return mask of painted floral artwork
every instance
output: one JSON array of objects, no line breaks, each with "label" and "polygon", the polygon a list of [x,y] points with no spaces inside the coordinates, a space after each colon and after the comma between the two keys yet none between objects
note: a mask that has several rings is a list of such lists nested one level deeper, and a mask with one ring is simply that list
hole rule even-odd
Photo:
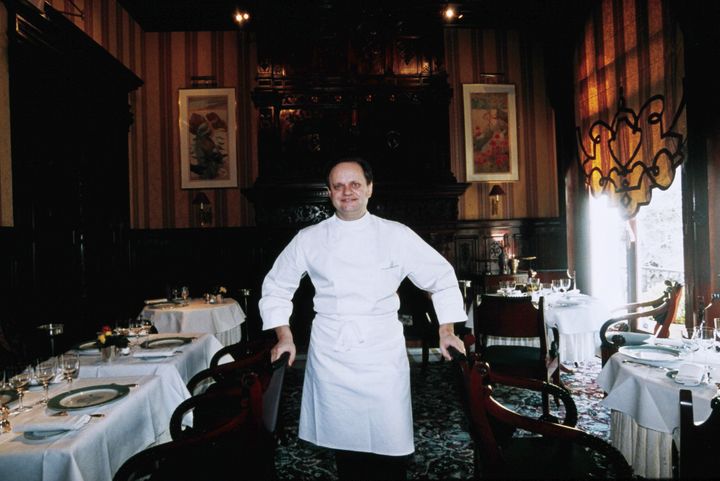
[{"label": "painted floral artwork", "polygon": [[515,181],[519,180],[517,142],[517,124],[515,104],[515,86],[511,84],[463,84],[463,93],[465,131],[466,181]]},{"label": "painted floral artwork", "polygon": [[188,103],[190,115],[188,122],[188,129],[191,137],[190,148],[190,163],[191,179],[210,179],[227,178],[229,174],[227,167],[227,143],[228,139],[227,116],[227,98],[222,97],[214,97],[190,98]]},{"label": "painted floral artwork", "polygon": [[234,88],[218,88],[216,89],[183,89],[179,90],[181,157],[181,172],[182,188],[198,188],[233,187],[237,186],[237,165],[235,141],[236,130],[235,117],[235,101]]},{"label": "painted floral artwork", "polygon": [[509,158],[510,154],[508,132],[508,118],[507,95],[500,93],[491,93],[487,94],[471,94],[471,110],[473,134],[473,160],[475,173],[506,173],[510,171]]}]

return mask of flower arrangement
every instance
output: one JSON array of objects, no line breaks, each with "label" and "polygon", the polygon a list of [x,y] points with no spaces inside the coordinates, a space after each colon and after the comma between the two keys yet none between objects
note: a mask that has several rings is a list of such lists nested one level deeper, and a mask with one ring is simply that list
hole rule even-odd
[{"label": "flower arrangement", "polygon": [[115,346],[119,348],[125,348],[129,346],[129,341],[127,337],[123,335],[113,334],[112,329],[108,326],[103,326],[100,333],[98,335],[96,342],[98,348],[102,348],[106,347]]},{"label": "flower arrangement", "polygon": [[223,295],[223,296],[227,293],[227,289],[223,286],[217,286],[214,290],[213,294],[216,295]]}]

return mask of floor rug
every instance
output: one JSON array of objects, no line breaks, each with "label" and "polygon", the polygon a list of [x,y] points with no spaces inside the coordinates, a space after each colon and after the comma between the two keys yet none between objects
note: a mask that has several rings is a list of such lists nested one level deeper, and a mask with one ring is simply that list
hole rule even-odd
[{"label": "floor rug", "polygon": [[[415,452],[408,466],[408,479],[473,479],[473,447],[458,392],[455,385],[456,379],[452,363],[434,360],[425,369],[411,359],[411,382],[415,439]],[[277,451],[276,462],[278,479],[321,480],[336,480],[334,457],[331,452],[298,439],[297,432],[303,375],[303,369],[299,364],[287,371],[281,416],[283,428],[282,442]],[[604,394],[595,381],[601,368],[599,360],[573,368],[574,373],[562,373],[562,381],[572,394],[578,409],[578,427],[606,440],[609,438],[609,411],[599,404]],[[496,392],[497,397],[509,408],[535,416],[540,402],[539,395],[520,390],[505,388]]]}]

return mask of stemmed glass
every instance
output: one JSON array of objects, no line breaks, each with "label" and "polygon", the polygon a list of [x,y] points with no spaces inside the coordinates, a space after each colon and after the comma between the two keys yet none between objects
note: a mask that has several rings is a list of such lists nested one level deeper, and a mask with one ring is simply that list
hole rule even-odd
[{"label": "stemmed glass", "polygon": [[78,371],[79,367],[79,358],[77,354],[68,352],[62,355],[61,360],[61,365],[63,373],[65,378],[68,382],[68,386],[71,387],[74,375]]},{"label": "stemmed glass", "polygon": [[189,288],[186,286],[182,286],[181,289],[181,296],[183,300],[183,301],[187,301],[189,297]]},{"label": "stemmed glass", "polygon": [[703,356],[705,372],[709,374],[710,368],[708,362],[708,350],[714,346],[715,338],[715,333],[713,328],[707,327],[704,323],[694,329],[692,335],[693,342],[698,346]]},{"label": "stemmed glass", "polygon": [[38,364],[35,370],[36,375],[36,379],[41,382],[43,387],[44,393],[44,399],[40,402],[47,405],[49,398],[48,394],[49,390],[49,383],[56,375],[56,367],[55,363],[51,360],[47,360]]},{"label": "stemmed glass", "polygon": [[576,272],[575,270],[571,270],[567,269],[566,272],[567,276],[570,281],[570,289],[577,289],[575,280],[576,276]]},{"label": "stemmed glass", "polygon": [[551,280],[551,287],[553,292],[564,292],[564,288],[563,287],[560,279],[555,279]]},{"label": "stemmed glass", "polygon": [[10,385],[18,392],[18,406],[13,413],[17,414],[28,411],[32,408],[28,407],[25,407],[23,403],[24,394],[32,378],[32,367],[19,368],[21,369],[17,373],[10,378]]},{"label": "stemmed glass", "polygon": [[565,293],[569,292],[571,285],[571,281],[573,281],[569,278],[562,278],[564,279],[560,279],[560,283],[561,291]]}]

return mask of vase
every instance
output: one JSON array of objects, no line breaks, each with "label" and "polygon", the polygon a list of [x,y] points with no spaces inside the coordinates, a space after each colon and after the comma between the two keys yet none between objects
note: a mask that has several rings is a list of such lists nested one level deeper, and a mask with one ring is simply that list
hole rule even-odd
[{"label": "vase", "polygon": [[101,361],[104,362],[111,362],[115,359],[116,353],[116,347],[114,346],[110,346],[106,347],[100,348],[100,353]]},{"label": "vase", "polygon": [[221,304],[224,302],[224,299],[222,294],[218,294],[214,297],[216,297],[216,303]]}]

